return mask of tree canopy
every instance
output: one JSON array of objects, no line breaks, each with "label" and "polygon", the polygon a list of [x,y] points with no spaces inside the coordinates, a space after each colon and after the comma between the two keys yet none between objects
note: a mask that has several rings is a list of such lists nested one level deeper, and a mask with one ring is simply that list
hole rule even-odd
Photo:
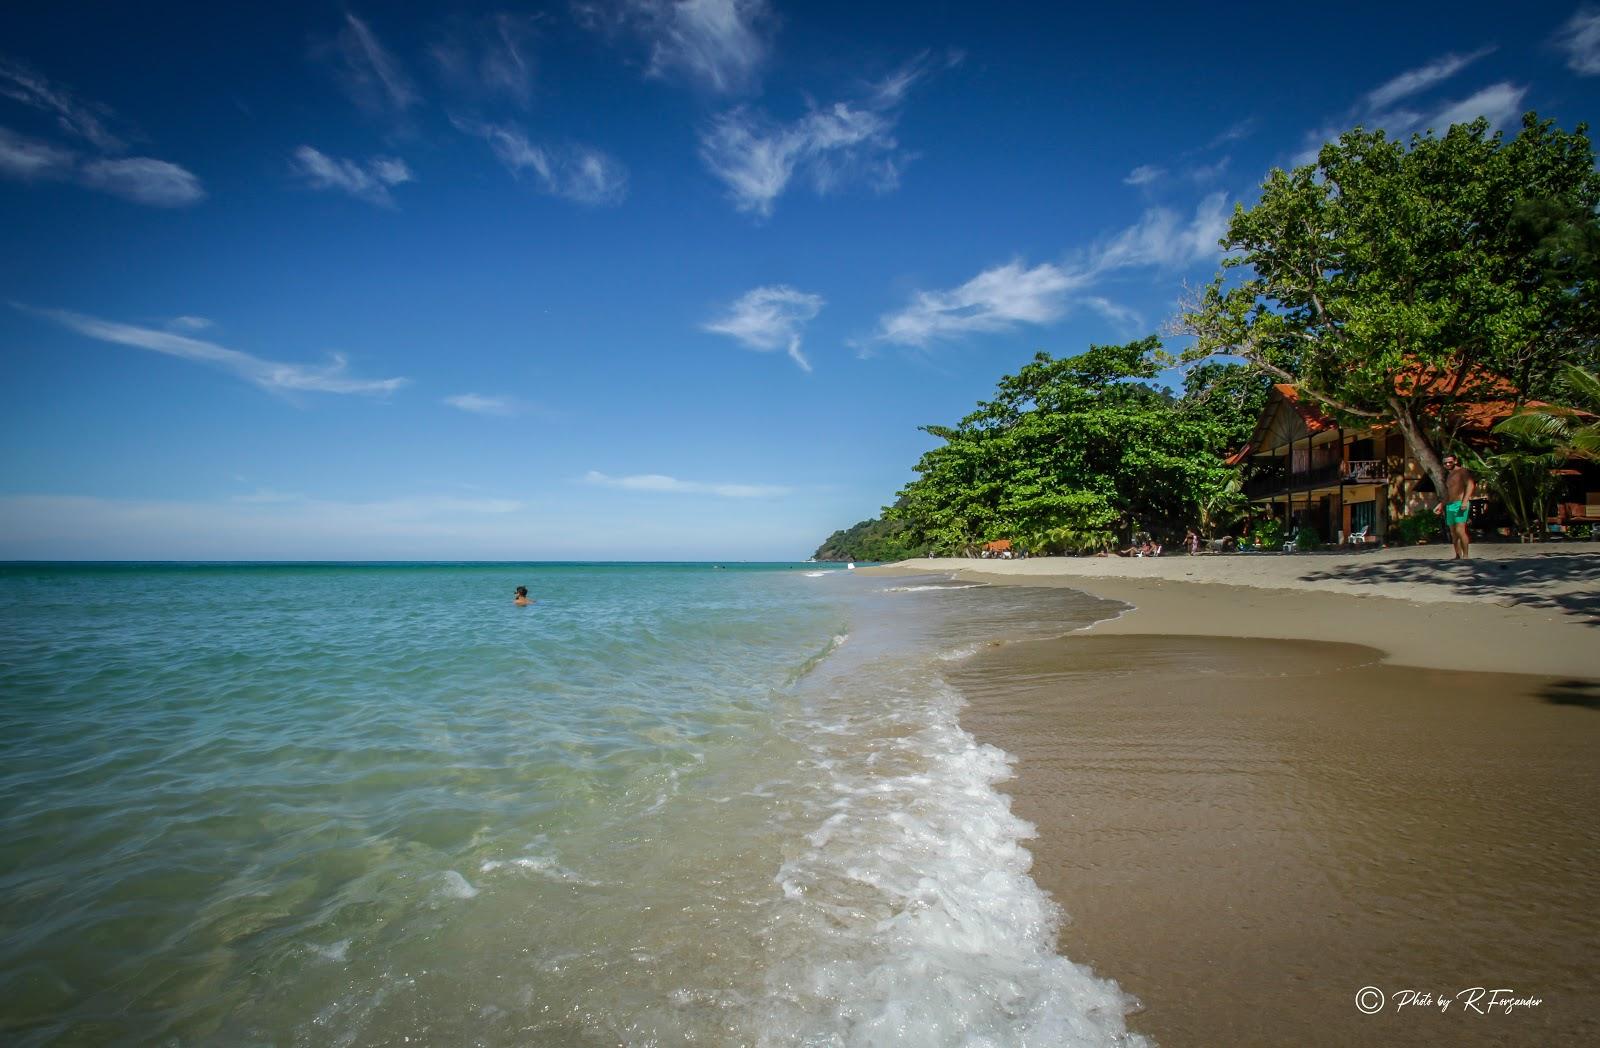
[{"label": "tree canopy", "polygon": [[1430,431],[1455,399],[1484,399],[1488,391],[1519,400],[1549,390],[1566,364],[1593,365],[1600,340],[1600,174],[1583,124],[1569,134],[1529,113],[1518,136],[1507,141],[1482,119],[1400,142],[1358,127],[1323,148],[1314,164],[1269,173],[1255,207],[1237,206],[1222,246],[1235,253],[1185,312],[1179,328],[1196,339],[1186,359],[1231,354],[1311,396],[1348,421],[1394,421],[1422,466],[1442,485],[1442,470]]},{"label": "tree canopy", "polygon": [[1201,508],[1237,496],[1234,473],[1222,460],[1254,422],[1265,394],[1264,380],[1247,377],[1239,366],[1210,365],[1191,374],[1188,394],[1180,399],[1152,384],[1161,361],[1159,340],[1154,337],[1122,345],[1094,346],[1080,355],[1058,360],[1043,352],[1013,375],[1001,377],[995,395],[953,426],[931,425],[921,428],[944,442],[923,455],[890,518],[903,521],[938,553],[969,554],[986,541],[1006,537],[1035,552],[1077,552],[1106,548],[1137,529],[1176,534],[1212,515]]},{"label": "tree canopy", "polygon": [[813,559],[820,561],[895,561],[921,556],[927,551],[925,544],[917,538],[903,521],[876,518],[857,523],[851,527],[833,532],[813,554]]}]

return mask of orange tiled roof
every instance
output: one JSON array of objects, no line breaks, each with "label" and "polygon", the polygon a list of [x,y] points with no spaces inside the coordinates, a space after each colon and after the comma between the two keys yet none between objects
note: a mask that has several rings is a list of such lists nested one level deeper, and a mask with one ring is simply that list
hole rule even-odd
[{"label": "orange tiled roof", "polygon": [[1302,419],[1310,433],[1317,433],[1337,426],[1337,421],[1322,411],[1318,406],[1301,398],[1299,389],[1294,385],[1286,383],[1276,383],[1273,388],[1281,394]]},{"label": "orange tiled roof", "polygon": [[[1402,396],[1411,396],[1420,392],[1445,398],[1475,395],[1485,399],[1471,401],[1459,400],[1448,408],[1463,431],[1485,433],[1517,411],[1516,385],[1479,367],[1460,374],[1429,367],[1418,367],[1396,377],[1396,389]],[[1309,398],[1302,396],[1298,387],[1289,383],[1275,383],[1272,388],[1300,417],[1309,433],[1317,434],[1337,427],[1340,423]],[[1238,465],[1256,450],[1254,435],[1250,442],[1225,460],[1228,465]],[[1547,406],[1538,401],[1526,401],[1521,407],[1528,408]],[[1257,437],[1271,407],[1263,410],[1262,423],[1258,423]],[[1375,423],[1371,428],[1380,430],[1387,427],[1385,423]]]}]

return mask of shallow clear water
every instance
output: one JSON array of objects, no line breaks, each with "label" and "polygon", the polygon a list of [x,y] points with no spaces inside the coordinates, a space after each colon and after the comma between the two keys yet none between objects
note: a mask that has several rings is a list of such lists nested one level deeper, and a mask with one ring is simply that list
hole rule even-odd
[{"label": "shallow clear water", "polygon": [[[961,731],[943,667],[994,638],[1062,633],[1111,611],[1071,591],[996,590],[863,577],[810,565],[9,565],[0,572],[0,1036],[17,1044],[760,1044],[875,1045],[1120,1043],[1125,996],[1052,951],[1059,912],[1029,879],[1024,825],[995,788],[1008,762]],[[521,582],[539,602],[519,609],[508,598]]]}]

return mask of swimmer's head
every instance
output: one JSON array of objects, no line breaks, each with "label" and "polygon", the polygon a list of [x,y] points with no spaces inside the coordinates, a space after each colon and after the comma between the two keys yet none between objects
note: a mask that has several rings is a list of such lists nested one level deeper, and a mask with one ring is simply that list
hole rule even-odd
[{"label": "swimmer's head", "polygon": [[515,591],[515,595],[518,597],[526,597],[528,592],[526,586],[518,586]]}]

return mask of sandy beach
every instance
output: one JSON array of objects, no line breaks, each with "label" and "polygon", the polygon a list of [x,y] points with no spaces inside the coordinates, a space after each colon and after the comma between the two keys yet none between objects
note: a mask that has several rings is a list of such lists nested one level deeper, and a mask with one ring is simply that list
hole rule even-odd
[{"label": "sandy beach", "polygon": [[[1139,996],[1146,1008],[1129,1023],[1162,1045],[1600,1044],[1600,996],[1591,979],[1600,962],[1600,763],[1600,545],[1482,548],[1481,560],[1452,565],[1444,548],[1347,555],[910,562],[877,572],[948,572],[994,584],[1067,586],[1134,606],[1117,618],[1064,638],[993,646],[951,674],[971,701],[962,721],[973,733],[1017,756],[1014,809],[1037,826],[1034,876],[1068,911],[1060,949]],[[1488,990],[1539,1003],[1484,1010]],[[1357,994],[1370,986],[1384,994],[1375,1014],[1357,1009]]]}]

